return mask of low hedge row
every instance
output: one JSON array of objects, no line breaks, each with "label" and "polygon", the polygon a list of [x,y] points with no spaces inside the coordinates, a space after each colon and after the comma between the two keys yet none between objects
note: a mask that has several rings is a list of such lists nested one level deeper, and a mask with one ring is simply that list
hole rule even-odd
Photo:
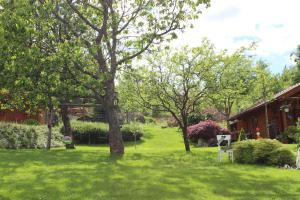
[{"label": "low hedge row", "polygon": [[[108,124],[103,123],[91,122],[85,122],[77,121],[73,120],[75,121],[71,121],[71,125],[75,143],[80,144],[104,144],[108,143]],[[122,135],[124,141],[132,141],[136,140],[140,140],[143,135],[143,132],[142,125],[138,123],[130,123],[132,124],[127,124],[123,125],[121,129]]]},{"label": "low hedge row", "polygon": [[235,161],[239,163],[252,164],[257,164],[272,165],[283,166],[287,164],[291,166],[295,166],[295,155],[290,149],[283,147],[282,143],[276,140],[266,139],[261,140],[246,140],[237,142],[233,145]]},{"label": "low hedge row", "polygon": [[[47,142],[48,132],[48,128],[45,126],[36,126],[20,124],[12,123],[8,123],[0,122],[0,148],[8,148],[12,149],[27,148],[46,148]],[[52,144],[50,144],[54,147],[63,146],[62,140],[62,136],[58,129],[54,127],[52,135]]]}]

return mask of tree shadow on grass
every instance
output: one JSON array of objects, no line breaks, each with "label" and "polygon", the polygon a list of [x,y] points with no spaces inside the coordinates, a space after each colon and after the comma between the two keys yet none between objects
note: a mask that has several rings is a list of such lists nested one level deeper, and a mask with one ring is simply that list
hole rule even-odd
[{"label": "tree shadow on grass", "polygon": [[[180,151],[162,154],[156,154],[130,153],[121,158],[117,157],[110,157],[106,151],[73,151],[57,150],[48,152],[44,151],[20,151],[6,153],[0,152],[0,159],[5,158],[7,163],[0,162],[0,169],[12,170],[2,174],[4,177],[2,189],[9,191],[5,195],[0,193],[0,197],[15,199],[103,199],[115,199],[119,200],[126,199],[198,199],[292,199],[300,199],[300,179],[291,179],[295,176],[299,175],[299,171],[288,172],[284,170],[270,168],[217,162],[215,152],[193,152],[189,154]],[[274,176],[273,173],[286,173],[286,177]],[[28,174],[23,174],[24,170]]]}]

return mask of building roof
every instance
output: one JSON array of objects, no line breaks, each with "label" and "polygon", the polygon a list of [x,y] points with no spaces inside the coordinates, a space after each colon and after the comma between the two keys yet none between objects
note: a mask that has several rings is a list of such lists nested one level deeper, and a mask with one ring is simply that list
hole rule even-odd
[{"label": "building roof", "polygon": [[[294,85],[274,95],[274,97],[270,100],[267,101],[268,104],[281,99],[289,97],[293,95],[298,92],[300,92],[300,83],[298,83]],[[237,119],[243,115],[250,112],[258,109],[264,106],[265,104],[265,102],[263,101],[259,101],[259,102],[250,107],[243,111],[239,113],[238,113],[230,118],[229,120],[233,121],[233,120]]]}]

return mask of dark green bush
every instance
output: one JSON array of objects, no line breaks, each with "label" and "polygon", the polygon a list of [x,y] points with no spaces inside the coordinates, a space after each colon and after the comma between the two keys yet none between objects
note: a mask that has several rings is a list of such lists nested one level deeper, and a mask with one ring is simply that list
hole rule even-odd
[{"label": "dark green bush", "polygon": [[284,147],[281,147],[272,152],[271,156],[271,160],[272,162],[273,163],[280,166],[285,166],[283,165],[287,164],[291,166],[295,165],[295,156],[293,152],[289,149]]},{"label": "dark green bush", "polygon": [[193,113],[189,115],[188,118],[188,123],[189,125],[193,125],[197,124],[201,121],[203,121],[207,118],[205,116],[200,113]]},{"label": "dark green bush", "polygon": [[[71,121],[71,126],[74,137],[75,143],[84,144],[103,144],[108,143],[108,124],[102,123],[90,122],[74,121]],[[134,141],[135,137],[138,141],[142,137],[143,133],[142,125],[139,123],[129,123],[131,124],[126,124],[122,126],[121,130],[123,139],[125,141]]]},{"label": "dark green bush", "polygon": [[241,163],[252,164],[256,164],[273,165],[282,166],[286,164],[293,165],[295,164],[295,157],[292,151],[283,147],[283,145],[276,140],[264,139],[262,140],[246,140],[235,143],[233,147],[234,149],[234,157],[236,162]]},{"label": "dark green bush", "polygon": [[[0,126],[0,148],[9,148],[13,149],[26,148],[46,148],[47,140],[48,130],[46,126],[36,126],[20,124],[12,123],[2,123],[1,121]],[[54,147],[63,145],[62,140],[62,136],[57,128],[53,128],[52,139],[52,144],[50,144]]]},{"label": "dark green bush", "polygon": [[289,126],[286,131],[285,131],[279,135],[278,134],[277,139],[283,143],[288,143],[290,144],[297,143],[297,138],[300,133],[299,133],[300,131],[297,126]]}]

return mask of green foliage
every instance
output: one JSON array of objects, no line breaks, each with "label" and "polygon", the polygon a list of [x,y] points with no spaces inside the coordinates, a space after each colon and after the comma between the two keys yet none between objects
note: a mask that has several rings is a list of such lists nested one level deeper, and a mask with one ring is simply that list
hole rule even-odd
[{"label": "green foliage", "polygon": [[134,134],[142,136],[144,133],[144,128],[142,127],[144,127],[141,123],[135,122],[131,122],[133,123],[125,124],[123,125],[121,129],[122,133],[125,134]]},{"label": "green foliage", "polygon": [[28,119],[24,121],[23,120],[23,124],[30,125],[39,125],[40,124],[39,121],[38,121],[34,119]]},{"label": "green foliage", "polygon": [[229,118],[232,113],[234,106],[237,107],[237,104],[241,103],[246,98],[249,93],[253,79],[253,68],[252,59],[247,56],[247,52],[253,49],[252,45],[249,47],[242,47],[238,49],[233,53],[229,54],[223,54],[220,61],[219,68],[216,68],[214,72],[214,77],[210,82],[210,90],[209,94],[210,104],[214,106],[217,110],[225,116],[227,123],[229,129]]},{"label": "green foliage", "polygon": [[295,164],[295,154],[289,149],[285,147],[280,147],[272,152],[270,156],[271,163],[274,163],[279,166],[283,166],[287,164],[290,166],[294,166]]},{"label": "green foliage", "polygon": [[151,124],[156,124],[156,122],[155,118],[154,118],[150,116],[145,116],[146,123]]},{"label": "green foliage", "polygon": [[290,150],[283,147],[281,143],[275,140],[265,139],[261,140],[247,140],[235,143],[233,147],[234,149],[234,153],[235,161],[239,163],[253,164],[257,164],[272,165],[282,166],[286,164],[291,165],[291,166],[295,164],[295,157],[294,153]]},{"label": "green foliage", "polygon": [[284,132],[277,136],[277,139],[282,142],[285,143],[290,143],[288,144],[297,143],[297,138],[300,133],[300,131],[297,126],[289,126]]},{"label": "green foliage", "polygon": [[246,141],[242,141],[234,143],[233,147],[234,151],[234,158],[236,162],[241,163],[246,163],[251,164],[255,163],[255,161],[253,155],[253,154],[255,143],[257,141],[253,140],[244,140]]},{"label": "green foliage", "polygon": [[[4,123],[0,122],[0,148],[10,148],[14,149],[25,148],[46,148],[48,130],[46,126],[39,126],[27,125],[11,123]],[[59,146],[63,146],[62,141],[62,136],[59,131],[58,129],[54,128],[52,135],[52,144],[50,144],[54,147]]]},{"label": "green foliage", "polygon": [[[72,132],[74,136],[74,139],[75,143],[88,144],[108,143],[108,136],[109,128],[108,124],[104,123],[94,122],[87,122],[72,120],[71,122]],[[135,136],[137,140],[140,140],[144,133],[142,124],[135,122],[137,123],[124,124],[121,129],[122,136],[124,141],[133,141]],[[62,126],[61,131],[64,130]]]},{"label": "green foliage", "polygon": [[247,139],[246,134],[244,129],[242,128],[240,131],[238,138],[238,142],[242,141]]},{"label": "green foliage", "polygon": [[201,121],[202,121],[206,120],[206,116],[202,115],[204,114],[198,113],[193,113],[189,115],[188,118],[188,124],[191,125],[197,124]]}]

